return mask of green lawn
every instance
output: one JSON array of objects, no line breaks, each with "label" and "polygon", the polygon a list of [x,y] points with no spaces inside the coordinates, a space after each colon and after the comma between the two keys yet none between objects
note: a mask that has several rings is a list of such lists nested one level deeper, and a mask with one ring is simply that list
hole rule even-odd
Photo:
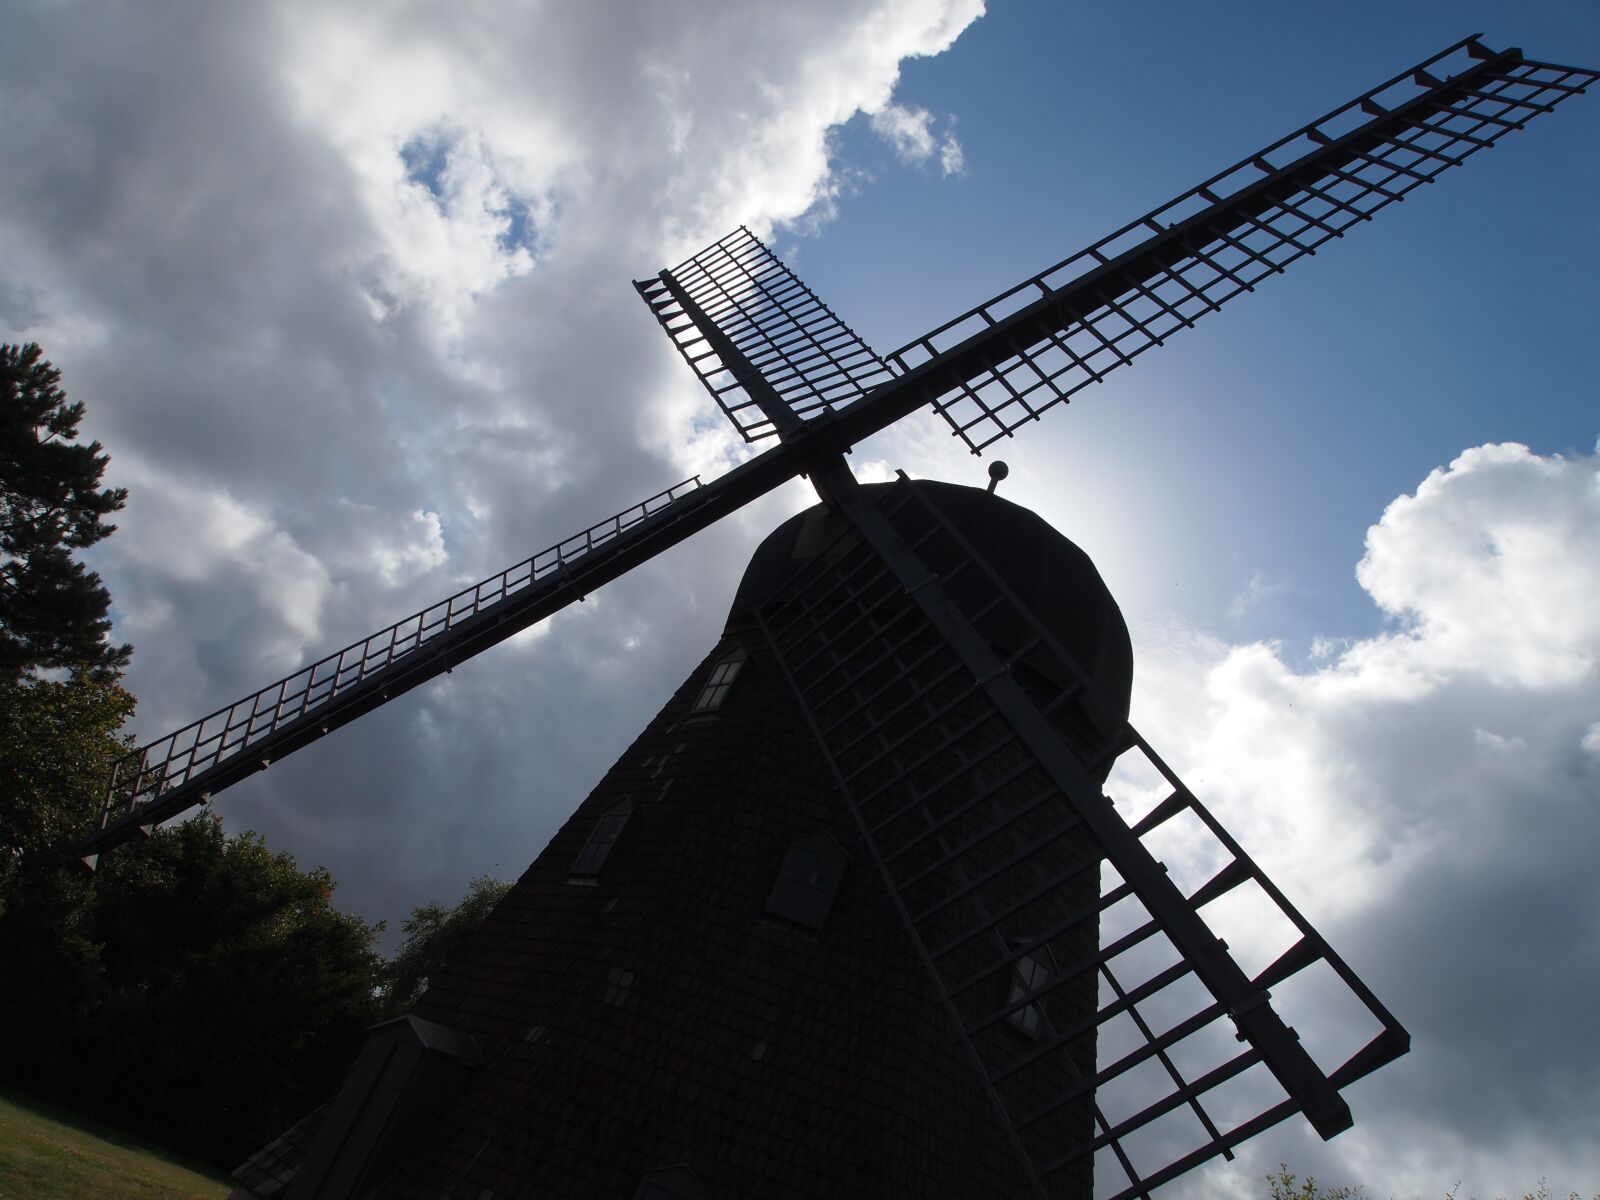
[{"label": "green lawn", "polygon": [[224,1176],[183,1164],[114,1131],[12,1092],[0,1092],[0,1200],[208,1200],[224,1200],[231,1186]]}]

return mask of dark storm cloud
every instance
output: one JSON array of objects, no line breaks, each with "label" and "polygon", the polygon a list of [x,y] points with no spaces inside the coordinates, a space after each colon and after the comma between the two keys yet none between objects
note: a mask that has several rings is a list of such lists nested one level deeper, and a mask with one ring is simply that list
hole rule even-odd
[{"label": "dark storm cloud", "polygon": [[[9,337],[39,339],[65,371],[133,497],[101,559],[121,629],[138,647],[129,682],[141,699],[140,731],[152,736],[210,710],[698,471],[717,473],[738,453],[628,283],[737,224],[796,217],[828,190],[827,127],[889,100],[901,57],[941,50],[977,12],[974,4],[750,6],[731,18],[648,6],[525,4],[478,13],[290,3],[239,10],[209,5],[10,5],[0,59],[0,150],[9,166],[0,178],[0,317]],[[709,532],[569,614],[241,787],[218,804],[229,822],[333,869],[346,904],[369,917],[398,917],[423,898],[452,895],[484,868],[514,876],[714,638],[750,539],[793,497]]]}]

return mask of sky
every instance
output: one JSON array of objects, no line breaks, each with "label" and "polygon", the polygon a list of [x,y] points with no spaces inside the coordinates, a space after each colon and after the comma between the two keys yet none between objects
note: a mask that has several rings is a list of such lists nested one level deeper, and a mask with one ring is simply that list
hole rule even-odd
[{"label": "sky", "polygon": [[[886,353],[1472,31],[1549,61],[1600,65],[1600,10],[1588,3],[1108,4],[903,0],[421,5],[287,0],[248,6],[0,1],[0,339],[41,342],[131,495],[117,534],[96,550],[140,706],[134,731],[151,739],[695,473],[710,479],[748,456],[629,286],[743,223],[764,237],[865,340]],[[1253,1197],[1277,1163],[1386,1198],[1599,1192],[1600,872],[1600,413],[1591,359],[1600,304],[1600,95],[1569,102],[997,448],[1013,470],[1001,493],[1038,511],[1094,556],[1134,630],[1135,722],[1413,1033],[1412,1054],[1350,1090],[1358,1126],[1326,1145],[1294,1121],[1167,1190],[1172,1197]],[[515,878],[716,639],[744,561],[763,533],[814,499],[796,482],[536,628],[218,797],[225,824],[333,871],[344,908],[395,928],[413,904],[460,896],[475,874]],[[855,448],[853,467],[983,484],[986,469],[923,414]]]}]

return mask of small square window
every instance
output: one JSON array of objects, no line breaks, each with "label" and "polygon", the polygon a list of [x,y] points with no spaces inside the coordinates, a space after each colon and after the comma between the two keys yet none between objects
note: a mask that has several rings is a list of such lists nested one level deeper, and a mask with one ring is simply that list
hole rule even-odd
[{"label": "small square window", "polygon": [[830,835],[821,834],[797,840],[790,845],[767,903],[767,912],[816,929],[822,929],[843,879],[848,860],[843,850]]},{"label": "small square window", "polygon": [[691,714],[703,714],[713,712],[720,708],[749,657],[747,652],[741,647],[736,647],[715,664],[707,680],[692,707]]},{"label": "small square window", "polygon": [[572,872],[577,875],[594,875],[598,873],[626,825],[633,811],[632,801],[622,800],[608,808],[599,820],[573,865]]}]

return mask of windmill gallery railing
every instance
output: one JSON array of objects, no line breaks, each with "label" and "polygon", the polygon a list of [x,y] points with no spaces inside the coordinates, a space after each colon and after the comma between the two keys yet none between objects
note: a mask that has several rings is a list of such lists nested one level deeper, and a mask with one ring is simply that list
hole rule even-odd
[{"label": "windmill gallery railing", "polygon": [[[114,765],[99,825],[105,830],[119,807],[142,821],[162,819],[148,806],[200,780],[203,775],[249,752],[255,760],[244,773],[263,767],[284,747],[272,744],[276,736],[297,723],[312,723],[314,735],[329,732],[329,711],[342,698],[371,694],[376,686],[378,703],[450,667],[441,661],[412,680],[389,679],[406,660],[423,650],[444,652],[453,632],[495,620],[501,608],[540,582],[568,577],[582,560],[702,486],[695,475],[529,557],[488,578],[309,665],[127,755]],[[341,724],[355,714],[341,714]]]}]

